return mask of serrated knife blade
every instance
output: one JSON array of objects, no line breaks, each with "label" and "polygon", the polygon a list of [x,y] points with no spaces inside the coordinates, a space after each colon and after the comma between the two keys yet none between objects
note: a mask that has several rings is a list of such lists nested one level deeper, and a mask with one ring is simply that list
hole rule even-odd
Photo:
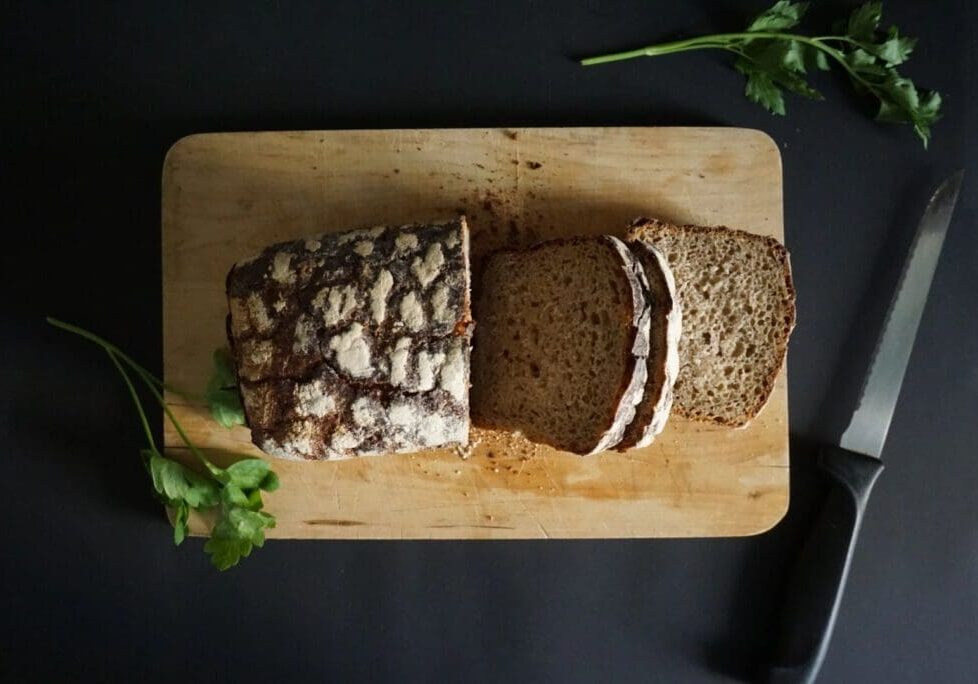
[{"label": "serrated knife blade", "polygon": [[897,401],[947,231],[959,193],[964,173],[962,169],[945,180],[932,196],[919,223],[913,245],[909,254],[865,379],[858,405],[839,442],[843,448],[880,459]]}]

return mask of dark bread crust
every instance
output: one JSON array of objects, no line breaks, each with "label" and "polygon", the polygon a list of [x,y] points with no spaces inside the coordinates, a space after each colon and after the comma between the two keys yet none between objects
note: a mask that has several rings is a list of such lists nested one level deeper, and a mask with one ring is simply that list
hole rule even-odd
[{"label": "dark bread crust", "polygon": [[468,258],[468,234],[464,216],[452,221],[431,225],[384,226],[275,244],[230,269],[226,283],[229,308],[226,328],[253,443],[273,455],[297,459],[344,458],[359,455],[412,450],[467,441],[469,352],[472,327]]},{"label": "dark bread crust", "polygon": [[649,285],[651,315],[650,348],[647,357],[647,377],[644,395],[635,416],[615,449],[622,452],[631,448],[648,446],[664,428],[670,414],[673,401],[673,385],[678,375],[678,347],[681,328],[681,311],[672,274],[663,255],[647,242],[629,242],[629,247],[642,265]]},{"label": "dark bread crust", "polygon": [[766,405],[785,360],[789,339],[796,322],[796,292],[792,277],[789,253],[782,243],[770,236],[762,236],[742,230],[721,226],[676,225],[655,219],[639,217],[630,224],[626,239],[630,241],[649,240],[654,246],[656,236],[668,233],[682,235],[688,234],[715,235],[743,242],[762,245],[770,258],[776,263],[783,275],[784,292],[782,302],[785,312],[781,333],[782,341],[775,350],[776,362],[762,379],[761,393],[753,396],[746,402],[746,409],[733,418],[693,410],[676,402],[673,406],[674,412],[688,419],[731,427],[742,427],[748,424]]}]

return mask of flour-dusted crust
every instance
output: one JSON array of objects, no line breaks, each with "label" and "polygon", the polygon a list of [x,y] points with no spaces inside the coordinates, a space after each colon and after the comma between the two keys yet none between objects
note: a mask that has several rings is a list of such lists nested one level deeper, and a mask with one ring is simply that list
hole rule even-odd
[{"label": "flour-dusted crust", "polygon": [[625,243],[613,236],[602,236],[620,258],[632,294],[634,339],[631,353],[630,376],[626,376],[622,393],[611,425],[601,437],[590,453],[597,453],[615,446],[620,442],[628,427],[634,420],[638,406],[642,403],[646,387],[648,368],[647,359],[650,349],[651,317],[651,300],[647,278],[641,262],[629,249]]},{"label": "flour-dusted crust", "polygon": [[470,305],[469,240],[465,219],[426,225],[380,226],[339,234],[326,234],[271,246],[234,266],[226,279],[229,304],[228,334],[253,443],[271,455],[291,459],[329,459],[407,451],[467,442],[469,425],[468,396],[472,323]]},{"label": "flour-dusted crust", "polygon": [[647,357],[647,378],[644,395],[634,418],[616,448],[620,451],[649,446],[665,427],[673,405],[673,387],[679,371],[679,345],[682,327],[682,313],[672,272],[664,256],[654,246],[642,241],[631,241],[629,246],[642,265],[648,281],[652,321],[649,353]]}]

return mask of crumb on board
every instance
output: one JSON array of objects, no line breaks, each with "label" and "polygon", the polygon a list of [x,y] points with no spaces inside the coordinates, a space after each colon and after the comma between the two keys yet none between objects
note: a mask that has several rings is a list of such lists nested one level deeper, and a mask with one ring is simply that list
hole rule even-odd
[{"label": "crumb on board", "polygon": [[[475,449],[478,447],[482,440],[478,439],[471,441],[465,445],[455,445],[455,451],[458,456],[464,460],[466,460],[471,457]],[[460,471],[456,471],[457,474]]]}]

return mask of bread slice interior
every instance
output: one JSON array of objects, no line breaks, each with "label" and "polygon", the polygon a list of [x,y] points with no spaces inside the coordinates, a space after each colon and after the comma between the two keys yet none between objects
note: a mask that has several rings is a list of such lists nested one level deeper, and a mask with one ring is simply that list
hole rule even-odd
[{"label": "bread slice interior", "polygon": [[674,388],[674,412],[688,418],[730,426],[744,426],[760,412],[769,398],[785,358],[789,337],[795,322],[795,297],[788,254],[783,245],[773,238],[722,227],[678,226],[657,220],[639,219],[633,223],[627,239],[647,242],[663,253],[675,277],[683,318],[679,349],[680,369]]}]

